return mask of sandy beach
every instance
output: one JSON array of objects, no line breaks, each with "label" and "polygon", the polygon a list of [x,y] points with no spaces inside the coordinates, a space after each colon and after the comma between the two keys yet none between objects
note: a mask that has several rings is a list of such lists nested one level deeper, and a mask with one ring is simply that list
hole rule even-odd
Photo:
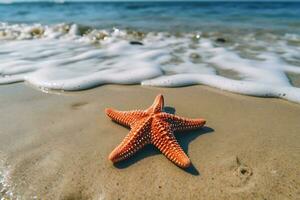
[{"label": "sandy beach", "polygon": [[[130,0],[115,1],[99,0],[0,0],[0,200],[194,200],[300,200],[300,13],[300,1],[255,0],[251,1],[233,0],[216,1]],[[105,113],[105,108],[113,108],[122,111],[146,109],[151,105],[158,94],[163,94],[165,102],[164,112],[198,120],[175,124],[171,115],[161,114],[140,118],[139,123],[129,123],[133,129],[140,133],[126,138],[134,138],[135,144],[123,145],[113,152],[130,130],[112,121]],[[126,160],[116,163],[111,162],[127,157],[145,142],[149,142],[149,138],[173,161],[183,167],[192,166],[182,169],[169,160],[153,145],[148,145]],[[202,125],[204,121],[198,118],[206,119],[205,126],[197,130],[174,134],[189,160],[184,154],[168,130],[189,128]],[[108,109],[108,115],[116,121],[121,120],[121,116]],[[150,109],[148,113],[162,109],[158,102],[156,109]],[[151,137],[144,133],[151,128]]]},{"label": "sandy beach", "polygon": [[[299,171],[300,161],[300,105],[279,99],[252,97],[229,93],[203,86],[196,86],[171,89],[135,86],[108,85],[86,91],[60,94],[44,93],[22,83],[11,85],[1,85],[0,90],[0,196],[4,199],[232,199],[262,199],[267,200],[300,199],[300,175]],[[111,107],[121,110],[144,109],[148,107],[159,92],[165,96],[166,111],[182,116],[192,118],[202,117],[207,120],[206,126],[199,130],[176,136],[180,144],[191,159],[193,166],[185,170],[176,166],[162,155],[157,149],[150,145],[143,149],[130,159],[114,165],[107,158],[109,154],[127,134],[129,130],[113,122],[105,116],[104,108]]]}]

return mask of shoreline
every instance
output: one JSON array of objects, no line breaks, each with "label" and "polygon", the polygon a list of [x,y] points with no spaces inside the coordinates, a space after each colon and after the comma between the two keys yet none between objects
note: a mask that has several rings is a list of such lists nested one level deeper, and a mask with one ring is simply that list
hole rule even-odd
[{"label": "shoreline", "polygon": [[[16,197],[21,194],[23,198],[70,199],[183,199],[295,199],[299,195],[300,177],[297,168],[300,164],[299,151],[300,105],[280,99],[253,97],[229,93],[205,86],[195,86],[176,88],[158,88],[135,86],[107,85],[89,90],[58,95],[35,90],[22,83],[0,86],[0,113],[5,113],[0,119],[0,179],[0,196],[8,197],[9,191]],[[144,109],[148,107],[159,92],[165,96],[165,105],[169,111],[175,111],[177,115],[192,118],[200,117],[207,120],[206,128],[183,135],[176,135],[178,141],[191,160],[193,167],[185,171],[175,166],[152,146],[147,146],[127,161],[114,165],[107,159],[108,155],[125,136],[128,130],[112,122],[105,116],[104,108],[111,107],[120,110]]]}]

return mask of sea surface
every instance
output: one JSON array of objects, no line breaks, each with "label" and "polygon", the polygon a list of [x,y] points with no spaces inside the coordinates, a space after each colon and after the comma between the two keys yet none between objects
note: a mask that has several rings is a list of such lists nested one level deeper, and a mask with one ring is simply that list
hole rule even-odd
[{"label": "sea surface", "polygon": [[22,3],[0,4],[0,84],[6,84],[24,81],[44,91],[54,90],[65,91],[72,91],[89,89],[106,84],[139,84],[148,86],[169,87],[177,87],[201,84],[240,94],[259,96],[277,97],[300,103],[300,3],[294,2],[149,2],[59,3],[47,3]]}]

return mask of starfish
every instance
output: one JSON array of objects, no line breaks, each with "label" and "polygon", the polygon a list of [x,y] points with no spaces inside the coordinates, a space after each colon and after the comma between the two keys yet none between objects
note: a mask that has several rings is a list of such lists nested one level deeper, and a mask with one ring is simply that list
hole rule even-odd
[{"label": "starfish", "polygon": [[190,160],[178,143],[174,135],[174,132],[179,132],[197,129],[203,126],[207,122],[203,119],[190,119],[163,112],[164,102],[163,95],[159,94],[155,99],[153,104],[148,109],[144,110],[123,111],[119,111],[109,108],[105,110],[107,116],[116,122],[131,129],[129,133],[120,144],[113,150],[109,156],[109,159],[114,163],[126,159],[131,156],[147,144],[152,144],[158,148],[166,157],[178,166],[182,168],[186,168],[190,166]]}]

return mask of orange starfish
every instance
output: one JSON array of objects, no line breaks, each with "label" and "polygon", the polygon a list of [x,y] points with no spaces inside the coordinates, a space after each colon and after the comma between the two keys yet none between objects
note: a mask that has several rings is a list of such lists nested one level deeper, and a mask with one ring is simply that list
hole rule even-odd
[{"label": "orange starfish", "polygon": [[142,110],[126,111],[118,111],[109,108],[105,110],[107,115],[114,121],[132,129],[119,146],[114,149],[109,156],[109,159],[113,162],[117,162],[125,159],[129,157],[146,145],[151,143],[155,146],[170,160],[180,167],[185,168],[190,166],[190,160],[179,145],[173,133],[177,131],[183,131],[196,129],[203,126],[205,123],[205,119],[189,119],[180,117],[169,113],[163,112],[164,102],[163,95],[159,94],[155,99],[154,103],[147,109],[143,111]]}]

